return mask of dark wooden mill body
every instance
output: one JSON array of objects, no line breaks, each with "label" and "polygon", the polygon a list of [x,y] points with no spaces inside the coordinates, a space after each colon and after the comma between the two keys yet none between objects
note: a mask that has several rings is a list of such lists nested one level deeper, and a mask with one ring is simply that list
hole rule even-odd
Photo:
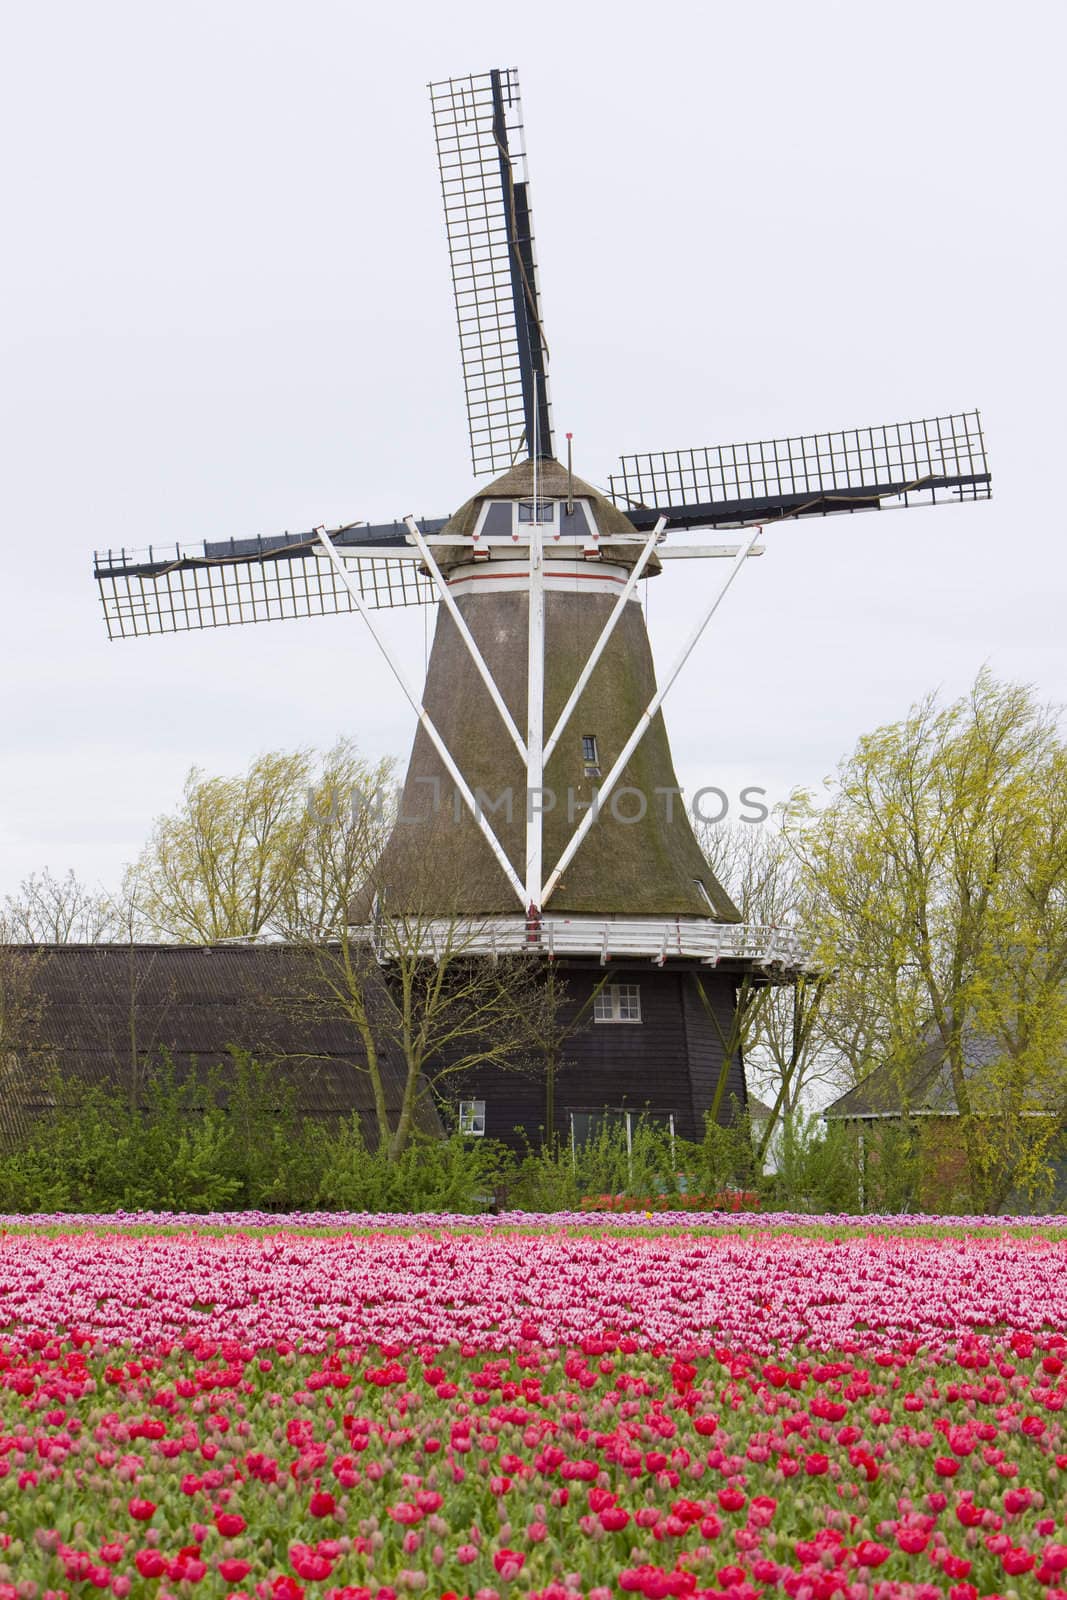
[{"label": "dark wooden mill body", "polygon": [[[475,1071],[461,1087],[461,1126],[507,1138],[545,1126],[580,1137],[604,1111],[671,1118],[678,1134],[698,1137],[707,1109],[745,1098],[743,1062],[725,1059],[739,981],[784,982],[805,963],[800,939],[789,931],[743,926],[725,887],[709,872],[678,788],[661,703],[765,528],[786,519],[989,496],[990,476],[977,412],[738,445],[624,456],[606,495],[572,475],[556,458],[517,73],[501,70],[431,85],[474,473],[488,482],[454,516],[208,543],[195,549],[97,552],[95,569],[112,638],[355,611],[370,629],[419,719],[398,822],[374,880],[350,911],[351,924],[389,967],[378,934],[384,917],[419,908],[429,962],[445,930],[463,929],[467,948],[486,959],[517,949],[564,979],[572,1013],[600,992],[569,1041],[552,1085],[494,1070]],[[658,688],[638,588],[675,559],[728,561],[719,587],[695,583],[694,627]],[[439,615],[423,691],[412,685],[374,617],[378,609],[437,602]],[[689,536],[695,530],[742,530],[737,544],[696,545]]]}]

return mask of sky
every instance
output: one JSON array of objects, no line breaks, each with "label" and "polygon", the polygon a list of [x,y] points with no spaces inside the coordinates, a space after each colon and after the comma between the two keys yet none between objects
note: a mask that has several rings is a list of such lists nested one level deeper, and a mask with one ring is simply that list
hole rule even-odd
[{"label": "sky", "polygon": [[[898,0],[892,7],[827,2],[491,5],[371,7],[332,0],[184,0],[183,4],[50,1],[8,10],[0,70],[4,242],[0,256],[0,709],[0,897],[44,866],[110,887],[179,794],[188,768],[237,773],[259,752],[355,738],[369,756],[406,755],[414,720],[358,619],[346,616],[109,644],[91,574],[91,552],[450,512],[473,492],[427,82],[512,64],[520,70],[556,429],[574,432],[576,471],[602,485],[622,453],[757,439],[981,408],[994,478],[992,502],[784,524],[742,574],[665,706],[683,784],[765,788],[771,800],[822,782],[862,733],[901,716],[926,692],[962,693],[983,665],[1059,704],[1067,698],[1062,618],[1065,565],[1057,465],[1064,437],[1063,9],[1052,4]],[[714,571],[686,561],[647,586],[652,646],[664,667]],[[425,616],[416,610],[385,620],[415,677],[425,661]]]}]

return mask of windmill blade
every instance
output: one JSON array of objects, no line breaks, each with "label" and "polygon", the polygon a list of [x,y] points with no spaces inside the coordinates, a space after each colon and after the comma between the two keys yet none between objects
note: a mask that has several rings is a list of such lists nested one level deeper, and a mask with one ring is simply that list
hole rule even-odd
[{"label": "windmill blade", "polygon": [[793,517],[991,497],[991,481],[978,411],[875,427],[726,446],[624,456],[609,481],[611,497],[639,529],[650,528],[661,515],[674,527],[738,527]]},{"label": "windmill blade", "polygon": [[553,455],[552,428],[546,371],[547,347],[544,337],[533,236],[518,74],[514,69],[496,69],[488,73],[446,80],[429,85],[458,326],[474,476],[501,473],[523,455]]},{"label": "windmill blade", "polygon": [[[94,575],[99,586],[109,638],[116,639],[355,611],[352,597],[329,562],[321,556],[314,532],[268,538],[208,542],[196,548],[178,546],[137,552],[102,550],[94,556]],[[332,541],[355,574],[364,602],[375,609],[432,603],[437,598],[431,580],[421,572],[418,552],[409,545],[405,525],[350,526],[330,531]],[[448,519],[440,518],[423,522],[425,532],[438,533]]]}]

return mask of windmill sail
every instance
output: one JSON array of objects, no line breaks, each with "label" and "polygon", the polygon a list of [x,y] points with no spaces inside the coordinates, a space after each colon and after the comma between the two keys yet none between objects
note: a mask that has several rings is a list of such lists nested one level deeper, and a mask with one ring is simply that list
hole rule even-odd
[{"label": "windmill sail", "polygon": [[518,75],[513,68],[432,83],[430,89],[459,335],[474,476],[502,472],[524,456],[552,455],[552,429],[546,370],[547,355],[536,266]]},{"label": "windmill sail", "polygon": [[[113,639],[349,612],[356,609],[352,597],[328,561],[321,557],[314,532],[263,538],[209,542],[195,548],[179,546],[136,552],[106,550],[95,553],[94,567],[109,635]],[[435,599],[432,583],[420,570],[417,552],[408,547],[404,525],[352,526],[331,531],[331,540],[355,576],[365,603],[374,609],[427,603]],[[438,532],[446,519],[426,520],[425,531]]]},{"label": "windmill sail", "polygon": [[978,411],[873,427],[707,448],[622,456],[619,471],[609,476],[611,497],[638,528],[651,527],[662,514],[672,527],[737,527],[795,517],[954,500],[988,499],[992,487]]}]

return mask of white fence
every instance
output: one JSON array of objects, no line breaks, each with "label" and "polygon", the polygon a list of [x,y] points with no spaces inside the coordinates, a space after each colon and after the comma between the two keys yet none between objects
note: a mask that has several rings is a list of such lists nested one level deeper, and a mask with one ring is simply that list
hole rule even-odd
[{"label": "white fence", "polygon": [[696,959],[711,967],[726,959],[750,963],[767,971],[794,972],[809,969],[812,960],[801,936],[791,929],[763,925],[718,923],[702,919],[644,919],[628,921],[590,917],[546,917],[529,922],[519,916],[478,922],[470,920],[416,920],[387,927],[371,925],[351,931],[373,943],[380,960],[387,961],[392,940],[409,951],[414,941],[431,957],[462,951],[493,954],[524,952],[552,957],[594,955],[603,963],[620,958],[647,958],[659,966],[671,958]]}]

